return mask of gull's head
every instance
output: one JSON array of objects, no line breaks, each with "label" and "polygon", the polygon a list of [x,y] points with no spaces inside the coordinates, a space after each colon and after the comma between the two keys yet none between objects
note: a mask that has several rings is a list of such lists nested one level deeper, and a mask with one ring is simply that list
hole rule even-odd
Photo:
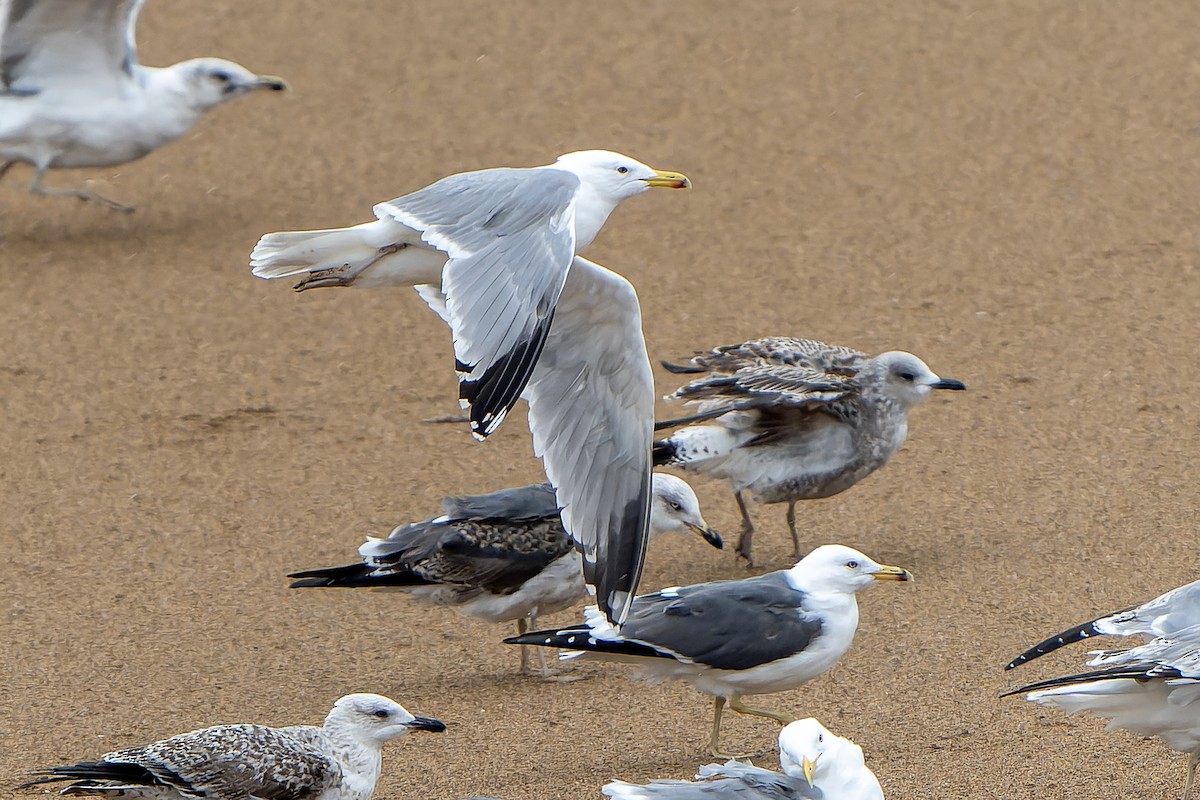
[{"label": "gull's head", "polygon": [[864,377],[871,376],[878,392],[905,408],[909,408],[925,399],[932,390],[965,390],[965,384],[953,378],[943,378],[933,372],[921,359],[910,353],[899,351],[892,351],[873,357],[863,369]]},{"label": "gull's head", "polygon": [[210,108],[255,90],[262,89],[280,91],[286,88],[285,82],[278,77],[255,74],[239,64],[227,60],[215,58],[200,58],[182,62],[169,69],[182,73],[192,104],[200,108]]},{"label": "gull's head", "polygon": [[719,549],[723,548],[723,542],[719,534],[707,525],[702,516],[698,499],[691,487],[686,481],[674,476],[662,473],[655,473],[652,477],[652,495],[650,517],[650,531],[652,535],[660,533],[690,531],[700,536],[712,546]]},{"label": "gull's head", "polygon": [[337,701],[325,721],[326,728],[344,733],[361,742],[379,745],[414,730],[438,732],[445,730],[445,725],[436,719],[415,716],[393,700],[377,694],[358,693],[344,696]]},{"label": "gull's head", "polygon": [[914,578],[908,570],[898,567],[880,564],[859,551],[843,545],[823,545],[813,550],[789,570],[789,580],[799,589],[851,594],[878,581],[910,581]]},{"label": "gull's head", "polygon": [[843,750],[851,748],[861,754],[861,750],[851,742],[830,732],[819,722],[811,717],[790,723],[783,728],[779,735],[780,764],[783,771],[791,777],[806,780],[809,786],[815,786],[832,772]]},{"label": "gull's head", "polygon": [[690,180],[680,173],[656,170],[630,157],[610,151],[600,150],[589,150],[569,153],[559,157],[553,167],[572,172],[583,182],[614,204],[652,188],[688,189],[691,185]]}]

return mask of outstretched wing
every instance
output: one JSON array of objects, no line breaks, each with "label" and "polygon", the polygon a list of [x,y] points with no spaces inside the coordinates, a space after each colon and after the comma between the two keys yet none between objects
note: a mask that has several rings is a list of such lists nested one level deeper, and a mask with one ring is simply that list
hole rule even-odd
[{"label": "outstretched wing", "polygon": [[474,434],[482,439],[495,430],[524,390],[544,346],[575,250],[574,213],[578,177],[561,170],[536,169],[492,169],[450,176],[416,192],[374,207],[378,218],[392,218],[420,232],[424,242],[447,254],[441,289],[445,299],[445,316],[453,331],[461,400],[470,410],[470,423]]},{"label": "outstretched wing", "polygon": [[640,577],[647,544],[651,478],[650,455],[653,420],[653,377],[642,334],[640,308],[634,288],[623,277],[576,255],[558,304],[559,312],[525,393],[530,407],[529,420],[536,454],[543,459],[546,474],[556,489],[563,523],[583,554],[585,581],[596,590],[600,607],[615,625],[625,618]]},{"label": "outstretched wing", "polygon": [[55,85],[81,84],[94,89],[98,83],[111,83],[129,78],[136,63],[134,32],[137,17],[144,0],[0,0],[0,89],[21,93],[35,93]]}]

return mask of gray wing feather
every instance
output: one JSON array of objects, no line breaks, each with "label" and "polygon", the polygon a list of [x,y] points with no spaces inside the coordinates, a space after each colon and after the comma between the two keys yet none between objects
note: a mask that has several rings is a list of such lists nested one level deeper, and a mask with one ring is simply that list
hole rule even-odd
[{"label": "gray wing feather", "polygon": [[252,797],[264,800],[299,800],[315,796],[341,778],[341,768],[311,742],[291,732],[297,729],[278,729],[257,725],[229,725],[205,729],[177,736],[148,745],[105,754],[104,761],[136,764],[152,772],[161,780],[192,795],[215,800],[231,800]]},{"label": "gray wing feather", "polygon": [[617,800],[824,800],[824,793],[819,789],[809,786],[806,781],[795,779],[787,775],[736,761],[730,761],[725,764],[712,764],[702,767],[694,781],[658,779],[642,786],[615,781],[602,788],[604,794]]},{"label": "gray wing feather", "polygon": [[48,85],[70,81],[106,82],[131,75],[136,59],[134,31],[137,17],[144,0],[0,0],[0,86],[34,93]]},{"label": "gray wing feather", "polygon": [[446,497],[443,501],[443,513],[453,520],[477,519],[486,520],[496,519],[513,521],[550,517],[559,514],[553,485],[543,483],[508,489],[477,496]]},{"label": "gray wing feather", "polygon": [[787,581],[783,571],[741,580],[709,582],[637,597],[621,632],[622,639],[641,643],[717,669],[743,670],[789,656],[808,648],[823,631],[820,618],[804,609],[804,592],[797,591]]},{"label": "gray wing feather", "polygon": [[472,431],[486,437],[500,424],[525,387],[543,347],[575,251],[574,200],[580,181],[571,173],[550,169],[494,169],[449,176],[417,192],[374,207],[378,218],[390,217],[421,232],[423,241],[447,254],[449,261],[443,272],[442,292],[446,299],[445,311],[454,334],[455,355],[460,376],[460,397],[471,409]]},{"label": "gray wing feather", "polygon": [[547,475],[556,488],[564,525],[583,553],[585,580],[596,589],[600,606],[615,625],[625,617],[640,578],[648,534],[653,413],[653,377],[642,334],[640,308],[634,288],[626,279],[585,259],[576,256],[559,303],[559,314],[525,394],[530,406],[529,422],[536,454],[543,459]]},{"label": "gray wing feather", "polygon": [[517,588],[556,559],[570,551],[570,542],[563,531],[553,488],[547,484],[535,484],[477,496],[449,497],[443,501],[443,517],[396,527],[386,539],[370,539],[358,550],[365,562],[381,575],[412,574],[427,582],[453,584],[503,593]]}]

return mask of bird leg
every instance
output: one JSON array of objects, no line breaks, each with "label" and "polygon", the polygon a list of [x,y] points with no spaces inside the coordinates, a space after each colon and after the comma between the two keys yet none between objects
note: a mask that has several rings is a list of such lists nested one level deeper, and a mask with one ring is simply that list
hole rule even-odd
[{"label": "bird leg", "polygon": [[795,505],[795,501],[789,502],[786,517],[794,547],[793,558],[798,561],[801,557],[801,549],[799,535],[796,528]]},{"label": "bird leg", "polygon": [[787,712],[776,712],[761,708],[748,706],[742,702],[742,695],[739,693],[734,693],[729,700],[729,705],[731,709],[738,713],[769,718],[785,725],[795,721],[799,718]]},{"label": "bird leg", "polygon": [[7,161],[0,165],[0,179],[18,162],[12,161]]},{"label": "bird leg", "polygon": [[[728,759],[743,759],[757,757],[762,753],[727,753],[722,751],[719,745],[720,725],[724,708],[727,701],[725,697],[717,696],[714,700],[714,717],[710,735],[709,750],[711,755],[717,758]],[[735,694],[730,701],[730,707],[736,710],[735,703],[740,703],[740,695]]]},{"label": "bird leg", "polygon": [[1200,750],[1190,754],[1188,776],[1183,795],[1181,800],[1190,800],[1190,796],[1194,785],[1197,768],[1200,763]]},{"label": "bird leg", "polygon": [[743,528],[736,547],[737,554],[746,560],[749,565],[754,566],[751,551],[754,526],[742,495],[742,491],[736,491],[735,496],[743,521]]},{"label": "bird leg", "polygon": [[49,188],[42,185],[41,181],[47,167],[45,165],[37,166],[34,178],[30,186],[31,191],[40,196],[61,196],[74,197],[82,201],[96,202],[113,210],[131,214],[135,208],[108,199],[86,188],[74,189],[63,189]]}]

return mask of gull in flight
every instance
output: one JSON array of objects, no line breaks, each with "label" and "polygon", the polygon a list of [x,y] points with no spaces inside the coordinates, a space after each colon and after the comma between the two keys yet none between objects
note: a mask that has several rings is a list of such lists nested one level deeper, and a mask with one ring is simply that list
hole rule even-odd
[{"label": "gull in flight", "polygon": [[[579,555],[563,528],[552,485],[536,484],[475,496],[445,498],[442,515],[424,521],[398,526],[383,538],[370,537],[359,549],[361,562],[345,566],[291,573],[293,588],[324,587],[404,588],[419,599],[456,608],[461,613],[492,622],[516,621],[519,634],[536,628],[538,615],[564,610],[586,593]],[[691,530],[715,548],[722,548],[722,539],[704,522],[696,495],[685,481],[672,475],[653,474],[650,535]],[[530,675],[526,648],[522,649],[521,672]],[[543,650],[539,648],[540,675],[547,676]]]},{"label": "gull in flight", "polygon": [[764,769],[736,760],[701,767],[693,781],[659,779],[643,785],[614,781],[601,788],[603,794],[616,800],[837,800],[883,800],[882,788],[872,771],[866,766],[861,748],[850,740],[833,734],[814,718],[808,718],[790,723],[781,730],[778,741],[782,773]]},{"label": "gull in flight", "polygon": [[446,726],[438,720],[413,715],[391,699],[375,694],[350,694],[339,699],[320,727],[305,725],[277,728],[253,724],[222,725],[185,733],[149,744],[106,753],[97,760],[53,767],[36,773],[39,777],[17,788],[71,780],[60,794],[155,800],[244,800],[254,798],[277,800],[369,800],[381,771],[381,748],[384,743],[414,730],[441,732]]},{"label": "gull in flight", "polygon": [[654,445],[654,464],[703,473],[730,482],[744,522],[736,552],[751,563],[754,527],[742,494],[749,489],[757,503],[788,503],[787,519],[797,559],[802,549],[795,519],[795,502],[829,497],[848,489],[886,463],[906,440],[908,411],[935,390],[964,390],[963,382],[935,375],[923,361],[908,352],[894,351],[871,357],[858,351],[811,340],[776,337],[719,347],[691,359],[687,366],[662,362],[673,373],[703,375],[676,391],[671,397],[697,407],[698,414],[656,424],[656,429],[688,425]]},{"label": "gull in flight", "polygon": [[38,195],[70,196],[127,212],[133,209],[85,189],[48,188],[41,183],[47,169],[114,166],[135,160],[186,134],[206,110],[257,89],[284,90],[285,83],[277,77],[255,75],[236,63],[216,58],[191,59],[163,69],[138,64],[134,38],[136,19],[144,0],[0,0],[0,178],[18,163],[27,163],[36,169],[30,189]]},{"label": "gull in flight", "polygon": [[468,409],[472,434],[482,439],[494,431],[520,397],[527,399],[534,447],[556,492],[564,526],[583,554],[585,578],[611,622],[621,622],[634,595],[644,559],[650,509],[653,379],[641,329],[640,307],[633,286],[621,276],[577,255],[592,242],[613,210],[625,200],[653,188],[687,189],[691,182],[679,173],[658,171],[619,153],[592,150],[565,154],[549,165],[531,168],[497,168],[452,175],[415,192],[374,206],[375,221],[340,229],[271,233],[262,237],[250,256],[254,275],[264,278],[298,277],[297,290],[337,286],[412,285],[452,329],[461,403]]},{"label": "gull in flight", "polygon": [[785,724],[796,720],[792,714],[743,705],[742,694],[774,693],[796,688],[829,670],[849,649],[859,622],[856,592],[878,581],[910,581],[913,576],[905,569],[879,564],[855,549],[840,545],[825,545],[817,548],[791,568],[740,580],[724,580],[668,589],[636,597],[626,623],[617,630],[590,606],[583,624],[561,629],[532,632],[504,640],[512,644],[548,646],[577,652],[564,654],[563,659],[584,656],[640,664],[643,676],[653,679],[682,679],[691,681],[699,691],[714,696],[714,715],[709,743],[713,755],[724,756],[719,747],[720,722],[725,704],[738,713],[770,718]]}]

